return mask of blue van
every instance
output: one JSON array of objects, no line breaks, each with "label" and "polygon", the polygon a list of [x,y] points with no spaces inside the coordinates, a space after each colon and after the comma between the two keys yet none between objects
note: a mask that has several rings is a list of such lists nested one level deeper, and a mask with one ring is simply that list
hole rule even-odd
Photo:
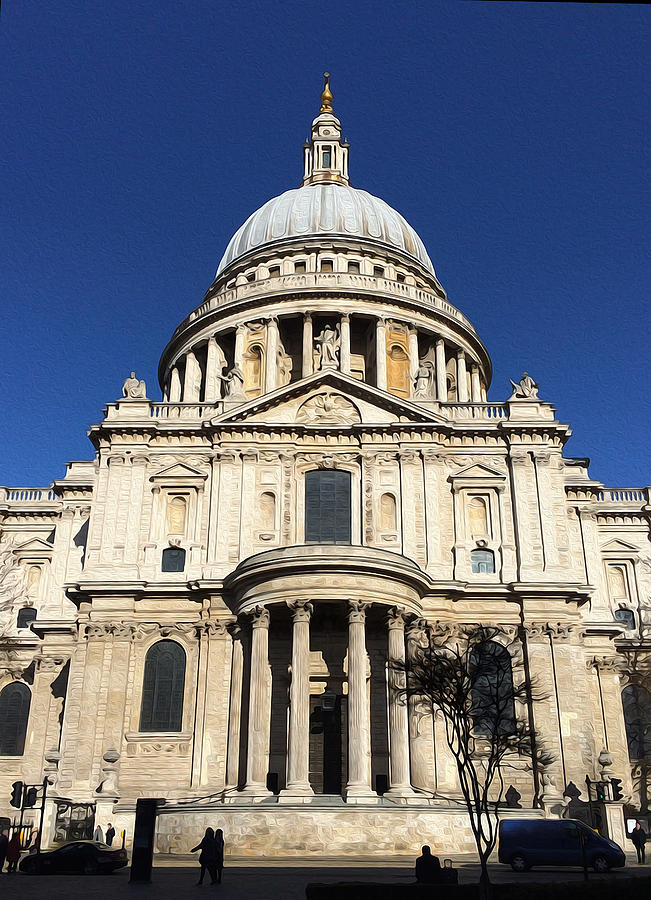
[{"label": "blue van", "polygon": [[583,866],[582,843],[585,847],[586,864],[598,872],[607,872],[610,868],[625,867],[625,853],[616,843],[600,835],[578,820],[566,819],[506,819],[499,822],[499,843],[498,858],[500,863],[510,864],[514,871],[523,872],[534,866]]}]

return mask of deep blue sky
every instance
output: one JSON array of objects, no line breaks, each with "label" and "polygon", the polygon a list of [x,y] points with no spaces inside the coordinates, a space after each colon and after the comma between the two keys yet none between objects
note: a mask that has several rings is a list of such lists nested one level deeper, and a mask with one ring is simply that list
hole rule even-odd
[{"label": "deep blue sky", "polygon": [[645,6],[361,0],[314,2],[186,0],[56,0],[5,0],[0,21],[2,232],[0,267],[3,313],[0,484],[41,485],[62,476],[66,460],[92,457],[85,430],[119,394],[123,380],[133,367],[157,398],[157,358],[179,321],[202,300],[230,235],[264,200],[300,183],[301,148],[318,105],[324,68],[331,72],[335,106],[351,144],[351,181],[394,205],[421,234],[450,300],[472,319],[493,358],[494,377],[489,399],[502,401],[524,368],[540,382],[542,395],[575,430],[565,454],[592,457],[591,475],[614,487],[650,484],[649,276],[648,143],[650,10]]}]

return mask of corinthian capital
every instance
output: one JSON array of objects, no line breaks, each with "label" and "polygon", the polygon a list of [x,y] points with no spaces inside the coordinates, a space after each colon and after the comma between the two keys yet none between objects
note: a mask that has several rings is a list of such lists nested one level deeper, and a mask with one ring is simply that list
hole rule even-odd
[{"label": "corinthian capital", "polygon": [[269,610],[260,604],[248,612],[248,614],[251,618],[253,628],[269,628],[270,616]]},{"label": "corinthian capital", "polygon": [[292,616],[294,622],[309,622],[313,611],[313,604],[307,600],[293,600],[286,603],[291,612]]},{"label": "corinthian capital", "polygon": [[349,623],[364,623],[365,621],[366,610],[371,604],[367,602],[355,599],[348,600],[348,619]]}]

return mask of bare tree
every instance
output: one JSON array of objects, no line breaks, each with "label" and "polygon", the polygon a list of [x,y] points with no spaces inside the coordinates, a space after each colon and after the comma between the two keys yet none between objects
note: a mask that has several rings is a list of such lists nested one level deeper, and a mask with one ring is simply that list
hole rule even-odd
[{"label": "bare tree", "polygon": [[532,686],[525,683],[514,683],[509,652],[498,639],[502,633],[499,628],[480,626],[426,626],[423,632],[423,639],[413,645],[405,663],[396,663],[394,667],[406,673],[404,694],[441,711],[444,720],[446,741],[455,759],[460,787],[467,809],[481,867],[480,895],[487,898],[490,888],[487,864],[497,840],[500,808],[504,803],[505,788],[504,769],[517,760],[521,769],[523,757],[532,767],[534,760],[543,767],[552,761],[552,755],[545,752],[528,723],[516,717],[516,703],[526,704],[532,700]]},{"label": "bare tree", "polygon": [[[619,648],[626,659],[627,665],[626,669],[627,683],[622,692],[622,697],[633,786],[639,799],[639,812],[648,815],[651,806],[651,652],[647,642],[637,644],[633,642],[625,644],[623,640]],[[633,809],[638,805],[634,802]]]}]

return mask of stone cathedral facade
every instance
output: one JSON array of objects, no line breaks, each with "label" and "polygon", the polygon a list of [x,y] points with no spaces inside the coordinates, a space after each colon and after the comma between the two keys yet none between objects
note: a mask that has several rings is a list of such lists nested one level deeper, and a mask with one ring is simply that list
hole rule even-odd
[{"label": "stone cathedral facade", "polygon": [[405,658],[428,624],[444,631],[467,622],[496,625],[499,656],[516,681],[534,677],[545,698],[514,714],[529,717],[555,758],[542,770],[516,757],[504,775],[520,796],[518,815],[559,815],[565,790],[605,771],[620,778],[632,805],[640,801],[635,757],[649,751],[634,713],[625,720],[622,699],[650,711],[638,670],[651,646],[650,488],[611,490],[588,475],[588,461],[562,455],[571,432],[525,374],[504,402],[488,401],[492,362],[473,325],[447,298],[420,237],[397,211],[349,182],[347,149],[327,84],[304,151],[304,183],[265,203],[233,235],[205,298],[179,325],[162,354],[159,371],[162,400],[152,400],[133,372],[90,435],[94,460],[74,463],[48,488],[0,488],[0,815],[10,816],[11,782],[50,779],[45,841],[80,834],[94,821],[132,830],[137,798],[162,797],[156,840],[159,853],[186,853],[207,826],[222,827],[232,855],[413,855],[424,840],[443,853],[473,849],[440,716],[400,702],[388,663]]}]

